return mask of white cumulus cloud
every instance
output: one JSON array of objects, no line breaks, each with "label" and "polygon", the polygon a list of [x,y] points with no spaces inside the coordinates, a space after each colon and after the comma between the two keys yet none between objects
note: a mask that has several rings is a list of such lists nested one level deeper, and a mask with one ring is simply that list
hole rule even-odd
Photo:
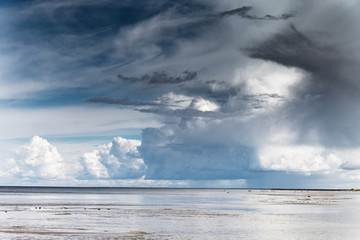
[{"label": "white cumulus cloud", "polygon": [[338,169],[342,165],[342,161],[339,157],[332,153],[327,153],[324,149],[320,147],[308,146],[292,145],[284,146],[270,146],[263,147],[259,152],[259,161],[261,168],[268,170],[282,171],[299,172],[309,173],[314,172],[321,172],[334,170]]},{"label": "white cumulus cloud", "polygon": [[27,144],[17,147],[12,158],[7,159],[0,170],[0,178],[8,177],[13,180],[17,179],[21,179],[31,183],[41,183],[45,181],[62,181],[62,183],[71,184],[80,183],[85,180],[98,181],[110,181],[120,179],[143,179],[147,168],[137,149],[141,145],[141,141],[137,140],[130,140],[120,137],[116,137],[108,144],[101,145],[92,151],[84,153],[82,156],[66,159],[61,155],[56,147],[43,138],[35,135]]},{"label": "white cumulus cloud", "polygon": [[16,149],[15,156],[14,158],[7,160],[10,168],[9,173],[15,176],[19,177],[41,179],[62,179],[66,178],[68,173],[66,164],[63,158],[58,151],[56,147],[51,144],[45,139],[38,136],[34,136],[29,143],[22,146]]},{"label": "white cumulus cloud", "polygon": [[139,153],[137,147],[141,145],[141,141],[137,140],[130,140],[120,137],[115,137],[112,142],[100,146],[92,152],[85,153],[82,157],[82,163],[84,167],[85,172],[83,178],[100,178],[119,179],[140,178],[145,175],[146,166],[142,158],[140,158]]}]

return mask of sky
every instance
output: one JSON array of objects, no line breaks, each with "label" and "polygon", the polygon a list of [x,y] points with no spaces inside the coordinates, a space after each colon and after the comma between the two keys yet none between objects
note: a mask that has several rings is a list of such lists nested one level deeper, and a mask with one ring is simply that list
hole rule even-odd
[{"label": "sky", "polygon": [[181,0],[121,0],[62,0],[3,0],[0,6],[0,185],[168,187],[304,188],[359,188],[360,174],[360,2],[356,0],[337,1],[303,0]]}]

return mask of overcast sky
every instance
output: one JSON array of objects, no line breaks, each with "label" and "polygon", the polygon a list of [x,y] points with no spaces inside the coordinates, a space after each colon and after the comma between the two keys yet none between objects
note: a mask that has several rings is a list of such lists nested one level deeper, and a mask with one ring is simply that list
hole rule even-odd
[{"label": "overcast sky", "polygon": [[144,1],[86,0],[28,0],[18,1],[4,0],[0,5],[0,185],[127,186],[228,187],[359,188],[360,172],[360,2],[356,0],[333,1],[307,0],[222,0],[148,0]]}]

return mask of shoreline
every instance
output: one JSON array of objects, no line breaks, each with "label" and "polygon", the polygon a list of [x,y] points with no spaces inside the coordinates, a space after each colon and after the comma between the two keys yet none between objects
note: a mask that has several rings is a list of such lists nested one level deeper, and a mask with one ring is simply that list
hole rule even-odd
[{"label": "shoreline", "polygon": [[20,239],[101,239],[179,239],[179,235],[184,239],[236,239],[240,236],[244,236],[248,239],[295,239],[299,236],[305,236],[301,239],[316,239],[320,233],[328,240],[337,240],[336,236],[341,235],[344,239],[355,239],[359,232],[360,226],[358,219],[360,212],[360,194],[347,191],[292,190],[286,189],[277,190],[265,189],[190,189],[148,188],[120,190],[94,191],[91,187],[88,191],[76,189],[69,193],[63,191],[67,189],[62,188],[56,192],[31,192],[34,188],[27,188],[28,191],[21,191],[25,187],[19,187],[17,192],[2,192],[0,204],[0,219],[3,223],[0,229],[0,239],[7,239],[15,238]]},{"label": "shoreline", "polygon": [[129,190],[133,189],[138,190],[147,190],[151,189],[158,190],[211,190],[223,190],[221,189],[230,190],[266,190],[287,191],[360,191],[360,189],[354,188],[349,189],[337,188],[233,188],[235,187],[228,188],[220,187],[222,188],[212,187],[156,187],[124,187],[94,186],[96,187],[90,186],[85,187],[81,186],[0,186],[0,191],[7,189],[75,189],[90,189],[94,190],[98,189],[119,190]]}]

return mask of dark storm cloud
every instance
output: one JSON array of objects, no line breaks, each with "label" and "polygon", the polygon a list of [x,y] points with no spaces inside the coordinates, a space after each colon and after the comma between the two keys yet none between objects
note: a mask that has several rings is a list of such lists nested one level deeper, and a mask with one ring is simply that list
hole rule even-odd
[{"label": "dark storm cloud", "polygon": [[262,17],[252,16],[246,16],[244,17],[250,19],[255,20],[287,20],[287,19],[295,17],[297,15],[294,13],[285,13],[279,16],[273,16],[268,14]]},{"label": "dark storm cloud", "polygon": [[292,23],[289,28],[285,29],[284,32],[275,35],[271,39],[260,44],[254,48],[247,49],[250,57],[273,61],[286,66],[297,67],[315,73],[323,71],[332,71],[332,70],[329,66],[333,67],[342,62],[343,60],[334,47],[323,45],[312,40],[304,34],[298,31]]},{"label": "dark storm cloud", "polygon": [[197,72],[191,71],[185,71],[179,76],[174,77],[164,72],[156,72],[151,75],[147,75],[147,74],[140,77],[127,77],[120,74],[118,76],[119,79],[124,81],[135,82],[140,82],[152,84],[175,84],[193,80],[195,80],[197,76]]},{"label": "dark storm cloud", "polygon": [[216,15],[219,17],[224,17],[229,16],[238,15],[242,17],[247,16],[247,13],[253,8],[250,6],[245,6],[238,8],[222,12]]},{"label": "dark storm cloud", "polygon": [[255,20],[286,20],[290,18],[292,18],[296,16],[295,12],[289,13],[285,13],[279,16],[275,16],[268,14],[262,17],[249,14],[248,13],[254,8],[250,6],[244,6],[239,8],[238,8],[222,12],[214,16],[222,18],[223,17],[233,16],[236,15],[246,19]]},{"label": "dark storm cloud", "polygon": [[151,108],[147,109],[135,109],[141,112],[153,113],[161,115],[174,117],[187,118],[203,117],[204,118],[219,119],[231,116],[227,114],[215,111],[202,111],[191,108],[173,110],[168,108]]},{"label": "dark storm cloud", "polygon": [[339,167],[339,168],[345,170],[360,170],[360,165],[358,164],[353,164],[349,162],[346,162]]},{"label": "dark storm cloud", "polygon": [[242,98],[243,100],[248,101],[252,101],[254,99],[264,99],[273,98],[277,99],[282,98],[280,95],[276,94],[260,94],[254,95],[256,94],[253,94],[249,95],[244,95]]},{"label": "dark storm cloud", "polygon": [[[258,44],[256,47],[245,50],[250,57],[275,62],[288,67],[295,67],[304,70],[308,75],[293,93],[296,97],[293,101],[289,101],[283,110],[290,118],[299,117],[294,120],[301,132],[299,141],[306,142],[310,133],[315,130],[321,143],[327,146],[358,146],[360,143],[359,131],[357,130],[357,124],[355,119],[359,119],[360,113],[356,106],[360,103],[360,99],[358,92],[360,89],[360,83],[358,78],[359,70],[354,66],[359,62],[357,58],[357,52],[350,52],[343,45],[329,39],[325,39],[323,35],[334,33],[338,30],[334,28],[327,29],[328,33],[324,33],[304,32],[297,29],[294,25],[289,25],[291,26],[276,34],[266,41]],[[350,37],[346,35],[343,37]]]},{"label": "dark storm cloud", "polygon": [[162,104],[160,104],[152,102],[145,102],[133,101],[127,98],[122,98],[104,97],[94,97],[96,98],[92,98],[85,101],[88,102],[93,103],[110,104],[128,106],[136,106],[134,107],[143,106],[162,106]]},{"label": "dark storm cloud", "polygon": [[[279,143],[291,146],[299,144],[307,145],[318,144],[324,147],[359,147],[360,139],[356,119],[360,119],[359,111],[356,106],[360,103],[358,95],[358,71],[353,64],[358,62],[355,52],[351,52],[334,37],[337,31],[343,30],[345,39],[350,39],[353,31],[345,31],[346,23],[342,28],[333,26],[321,27],[316,18],[336,18],[324,10],[319,14],[310,15],[310,23],[306,26],[307,17],[292,13],[279,15],[250,15],[251,7],[243,7],[213,15],[212,18],[224,18],[223,26],[230,23],[225,21],[225,17],[237,16],[241,19],[257,20],[276,20],[292,18],[294,23],[285,25],[285,21],[277,22],[273,21],[269,27],[263,26],[268,32],[257,39],[242,43],[243,50],[250,58],[278,64],[288,68],[300,69],[300,80],[289,89],[289,96],[285,97],[280,94],[269,92],[256,94],[249,92],[243,83],[233,84],[226,78],[193,82],[193,86],[200,85],[199,89],[182,87],[180,93],[195,96],[201,96],[216,102],[221,106],[218,113],[234,114],[229,118],[219,120],[220,124],[215,124],[216,115],[210,115],[205,119],[198,115],[188,115],[187,110],[170,111],[159,108],[155,112],[168,116],[178,116],[180,120],[165,125],[163,129],[145,129],[143,133],[143,142],[140,151],[149,169],[148,177],[164,179],[169,178],[193,178],[193,168],[199,173],[198,178],[211,175],[218,178],[227,175],[241,177],[248,174],[254,176],[259,185],[267,171],[250,174],[252,171],[248,161],[255,164],[259,159],[254,152],[261,151],[261,147],[272,144],[276,136],[270,129],[285,129],[296,137]],[[272,101],[282,101],[272,113],[266,108],[266,104]],[[245,72],[246,61],[235,66]],[[267,174],[281,178],[290,178],[281,173]],[[213,158],[219,160],[219,164],[204,160]],[[317,2],[313,7],[318,10],[323,6]],[[208,167],[203,171],[199,170],[197,164]],[[235,172],[226,168],[229,164],[234,166]],[[212,141],[216,142],[217,150],[213,151]],[[199,145],[197,149],[186,151],[194,145]],[[251,117],[249,122],[243,119],[247,114]],[[239,152],[232,149],[231,142],[235,145]],[[346,19],[338,18],[338,22],[346,22]],[[269,24],[270,21],[265,21],[260,24]],[[217,167],[225,171],[216,171]],[[216,154],[223,151],[223,156]],[[240,26],[245,30],[248,26]],[[229,37],[237,37],[229,33]],[[316,160],[308,159],[310,163]],[[307,14],[303,8],[303,15]],[[235,155],[228,155],[229,151]],[[277,81],[276,76],[272,81]],[[215,130],[218,134],[212,134]],[[342,12],[339,7],[337,11]],[[277,72],[279,68],[272,71]],[[144,111],[155,111],[152,109]]]}]

